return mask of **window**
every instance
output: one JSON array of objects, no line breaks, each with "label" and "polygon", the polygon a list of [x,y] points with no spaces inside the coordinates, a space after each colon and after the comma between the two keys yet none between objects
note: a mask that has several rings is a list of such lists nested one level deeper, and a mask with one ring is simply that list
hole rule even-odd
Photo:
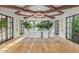
[{"label": "window", "polygon": [[13,38],[13,18],[11,17],[7,17],[7,30],[8,34],[7,32],[8,38],[9,39]]},{"label": "window", "polygon": [[59,20],[56,20],[55,23],[55,34],[57,34],[58,36],[59,32]]},{"label": "window", "polygon": [[35,21],[28,21],[30,22],[32,26],[31,30],[35,30]]},{"label": "window", "polygon": [[13,38],[13,18],[12,17],[1,14],[0,15],[0,43],[1,43]]},{"label": "window", "polygon": [[40,23],[36,21],[29,21],[32,25],[31,31],[32,30],[37,30],[39,28],[36,27],[37,23]]},{"label": "window", "polygon": [[24,25],[23,27],[24,20],[20,20],[20,25],[19,23],[20,27],[20,34],[24,34]]}]

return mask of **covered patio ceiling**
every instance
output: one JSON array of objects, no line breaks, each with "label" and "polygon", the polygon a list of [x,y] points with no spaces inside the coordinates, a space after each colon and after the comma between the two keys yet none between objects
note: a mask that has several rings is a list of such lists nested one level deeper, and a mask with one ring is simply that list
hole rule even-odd
[{"label": "covered patio ceiling", "polygon": [[56,18],[54,17],[60,15],[64,13],[63,10],[75,7],[79,6],[79,5],[0,5],[0,7],[7,8],[14,10],[15,10],[15,14],[22,16],[24,16],[24,18],[33,17],[31,16],[38,17],[42,17],[47,16],[45,17]]}]

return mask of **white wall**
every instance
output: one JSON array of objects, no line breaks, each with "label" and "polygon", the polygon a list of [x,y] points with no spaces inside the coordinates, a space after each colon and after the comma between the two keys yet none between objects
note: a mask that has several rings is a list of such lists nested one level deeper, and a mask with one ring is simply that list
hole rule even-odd
[{"label": "white wall", "polygon": [[61,20],[59,21],[60,25],[60,30],[59,28],[60,31],[59,32],[60,34],[58,35],[64,38],[66,38],[66,17],[77,14],[79,13],[79,7],[74,7],[76,8],[72,8],[70,9],[64,10],[64,14],[61,15],[56,17],[55,20]]},{"label": "white wall", "polygon": [[19,20],[20,20],[24,19],[22,17],[17,15],[14,13],[15,11],[13,13],[13,11],[9,9],[3,8],[0,7],[0,13],[2,13],[2,14],[10,16],[14,18],[14,38],[18,37],[19,35]]}]

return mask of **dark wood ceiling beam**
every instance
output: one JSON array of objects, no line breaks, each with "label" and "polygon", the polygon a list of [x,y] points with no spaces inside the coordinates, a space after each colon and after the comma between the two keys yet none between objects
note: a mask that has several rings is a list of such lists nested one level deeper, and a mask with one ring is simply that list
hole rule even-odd
[{"label": "dark wood ceiling beam", "polygon": [[[49,16],[58,16],[58,15],[61,15],[61,13],[58,14],[50,15]],[[64,14],[62,13],[62,14]]]},{"label": "dark wood ceiling beam", "polygon": [[[49,8],[50,8],[51,12],[53,10],[57,10],[55,9],[58,8],[52,5],[44,5]],[[62,14],[62,11],[60,10],[55,12],[61,12]]]},{"label": "dark wood ceiling beam", "polygon": [[[58,8],[52,5],[47,5],[49,6],[45,6],[51,9],[49,10],[56,10]],[[56,11],[62,14],[63,13],[65,13],[60,10],[58,11]]]},{"label": "dark wood ceiling beam", "polygon": [[0,5],[0,7],[8,8],[16,10],[24,10],[22,8],[14,5]]},{"label": "dark wood ceiling beam", "polygon": [[22,8],[29,8],[30,6],[31,5],[26,5]]},{"label": "dark wood ceiling beam", "polygon": [[34,16],[32,15],[28,15],[22,14],[18,12],[17,15],[26,16]]},{"label": "dark wood ceiling beam", "polygon": [[34,11],[27,9],[25,9],[21,7],[14,5],[0,5],[0,7],[10,8],[11,9],[18,10],[26,12],[36,13],[39,12],[47,13],[52,12],[57,12],[58,11],[67,9],[79,6],[79,5],[64,5],[60,7],[58,7],[54,10],[41,11]]},{"label": "dark wood ceiling beam", "polygon": [[0,7],[9,8],[14,10],[18,10],[26,12],[31,12],[33,13],[36,12],[28,9],[25,9],[21,7],[14,5],[0,5]]},{"label": "dark wood ceiling beam", "polygon": [[79,5],[64,5],[60,7],[58,7],[53,11],[56,11],[68,9],[75,7],[78,7]]},{"label": "dark wood ceiling beam", "polygon": [[55,17],[54,16],[44,15],[47,17],[55,19]]},{"label": "dark wood ceiling beam", "polygon": [[76,7],[78,7],[79,5],[65,5],[58,7],[54,10],[50,10],[44,11],[48,13],[52,12],[56,12],[62,10],[68,9]]},{"label": "dark wood ceiling beam", "polygon": [[[52,5],[50,7],[54,8],[56,10],[58,8]],[[62,10],[57,11],[61,13],[62,13]]]},{"label": "dark wood ceiling beam", "polygon": [[[18,11],[17,15],[25,16],[24,17],[24,19],[27,18],[34,16],[35,15],[30,15],[20,14]],[[56,19],[54,18],[56,17],[52,16],[45,14],[45,16],[51,18]]]},{"label": "dark wood ceiling beam", "polygon": [[[48,7],[53,9],[56,10],[58,8],[52,5],[49,5]],[[59,11],[57,11],[60,15],[64,13],[64,11],[63,13],[60,9]],[[58,15],[58,14],[57,13],[57,15]]]},{"label": "dark wood ceiling beam", "polygon": [[24,19],[34,16],[32,15],[28,15],[20,14],[16,14],[19,15],[24,16]]},{"label": "dark wood ceiling beam", "polygon": [[24,12],[28,12],[35,13],[39,12],[44,13],[57,12],[58,12],[59,10],[60,14],[51,15],[47,15],[45,16],[52,18],[56,18],[52,16],[55,16],[60,15],[64,13],[60,10],[63,10],[75,7],[79,6],[79,5],[65,5],[58,7],[57,8],[51,5],[47,5],[52,8],[54,8],[52,10],[50,9],[46,11],[34,11],[27,9],[29,8],[25,9],[23,8],[29,7],[27,5],[23,7],[21,7],[14,5],[0,5],[0,7],[10,8],[11,9],[17,10],[19,11],[15,12],[17,15],[26,16],[30,16],[28,15],[20,14],[19,12],[23,11]]},{"label": "dark wood ceiling beam", "polygon": [[62,14],[64,13],[59,13],[57,14],[52,15],[48,15],[46,14],[45,16],[53,18],[56,18],[53,16],[57,16]]},{"label": "dark wood ceiling beam", "polygon": [[52,5],[43,5],[49,8],[50,9],[54,10],[56,8]]}]

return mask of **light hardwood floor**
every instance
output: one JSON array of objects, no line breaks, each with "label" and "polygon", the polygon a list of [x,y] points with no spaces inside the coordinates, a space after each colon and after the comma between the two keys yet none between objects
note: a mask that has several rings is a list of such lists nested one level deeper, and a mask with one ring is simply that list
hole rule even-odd
[{"label": "light hardwood floor", "polygon": [[[29,52],[34,53],[70,53],[68,52],[72,53],[75,52],[79,52],[79,45],[72,42],[66,39],[61,38],[59,37],[55,37],[57,38],[49,39],[25,39],[27,38],[24,39],[12,46],[8,47],[8,49],[6,49],[2,52],[7,53],[31,53]],[[13,45],[13,42],[10,42],[10,45],[12,43]],[[5,47],[6,47],[6,46],[5,45]]]}]

